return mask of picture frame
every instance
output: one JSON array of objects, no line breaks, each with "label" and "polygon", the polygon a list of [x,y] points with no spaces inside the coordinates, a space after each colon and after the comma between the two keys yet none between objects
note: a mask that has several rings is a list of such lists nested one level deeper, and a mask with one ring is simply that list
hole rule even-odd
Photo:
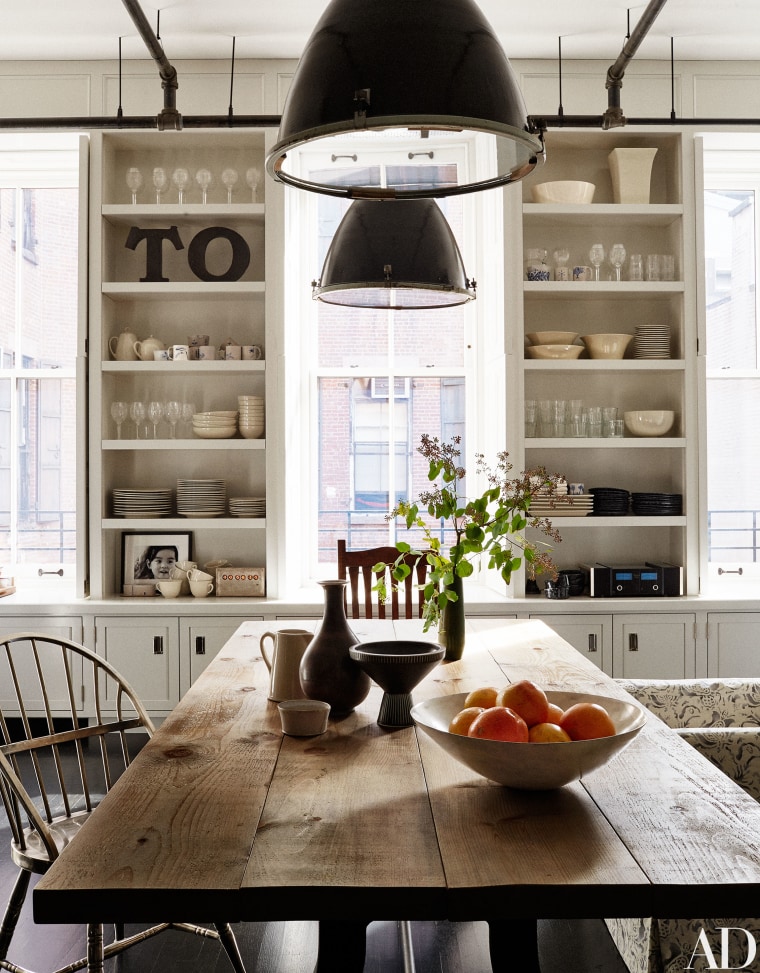
[{"label": "picture frame", "polygon": [[163,578],[169,579],[171,570],[176,562],[190,560],[192,553],[192,531],[126,531],[121,533],[121,558],[122,594],[130,596],[151,596],[157,594],[156,583]]}]

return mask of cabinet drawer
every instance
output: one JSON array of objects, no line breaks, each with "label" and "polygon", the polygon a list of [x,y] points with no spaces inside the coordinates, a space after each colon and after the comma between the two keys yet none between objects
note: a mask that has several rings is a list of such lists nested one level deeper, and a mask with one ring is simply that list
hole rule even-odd
[{"label": "cabinet drawer", "polygon": [[602,670],[611,675],[612,657],[612,616],[591,614],[585,615],[553,615],[531,614],[531,618],[540,619]]},{"label": "cabinet drawer", "polygon": [[[179,654],[178,621],[176,617],[159,617],[152,618],[95,618],[97,652],[115,667],[136,692],[144,706],[151,714],[169,713],[179,700]],[[115,708],[115,699],[106,698],[103,703],[106,708]]]},{"label": "cabinet drawer", "polygon": [[[61,637],[81,643],[83,639],[83,623],[81,617],[62,617],[40,621],[39,617],[30,618],[26,616],[3,616],[1,622],[3,636],[29,632]],[[39,689],[39,683],[31,655],[23,668],[18,666],[18,659],[14,656],[17,677],[21,685],[21,692],[29,715],[45,715],[45,707]],[[0,657],[0,705],[7,716],[18,712],[15,693],[7,661],[3,653]],[[69,714],[70,704],[65,676],[62,671],[60,677],[48,682],[49,704],[54,714]],[[72,660],[72,686],[78,713],[83,709],[82,669],[81,660],[76,658]]]},{"label": "cabinet drawer", "polygon": [[613,625],[613,676],[617,678],[678,679],[695,676],[695,614],[662,614],[658,615],[615,615]]}]

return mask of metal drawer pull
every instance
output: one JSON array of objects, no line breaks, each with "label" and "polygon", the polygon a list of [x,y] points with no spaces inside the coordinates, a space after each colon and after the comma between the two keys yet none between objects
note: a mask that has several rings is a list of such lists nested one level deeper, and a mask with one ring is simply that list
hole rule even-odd
[{"label": "metal drawer pull", "polygon": [[636,633],[629,633],[629,651],[634,652],[638,652],[638,637]]},{"label": "metal drawer pull", "polygon": [[598,652],[597,637],[596,633],[589,633],[588,640],[588,652]]},{"label": "metal drawer pull", "polygon": [[164,651],[164,640],[163,636],[158,635],[153,637],[153,651],[154,655],[163,655]]},{"label": "metal drawer pull", "polygon": [[205,655],[206,651],[205,640],[205,636],[196,636],[195,643],[195,651],[196,655]]}]

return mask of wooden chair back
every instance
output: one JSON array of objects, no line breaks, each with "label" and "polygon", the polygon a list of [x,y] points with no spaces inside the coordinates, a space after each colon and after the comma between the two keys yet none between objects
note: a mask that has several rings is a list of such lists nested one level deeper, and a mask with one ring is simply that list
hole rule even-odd
[{"label": "wooden chair back", "polygon": [[[379,574],[372,571],[373,566],[379,563],[393,564],[399,556],[398,550],[390,545],[361,550],[346,550],[346,540],[340,538],[337,543],[338,563],[338,576],[349,580],[346,595],[347,613],[352,619],[377,617],[382,619],[387,617],[387,605],[379,600],[378,593],[372,590],[379,578]],[[390,570],[386,568],[385,573],[389,596],[392,619],[422,617],[424,598],[422,588],[425,584],[427,573],[427,564],[424,556],[406,555],[404,559],[412,571],[401,584],[402,598],[390,575]]]}]

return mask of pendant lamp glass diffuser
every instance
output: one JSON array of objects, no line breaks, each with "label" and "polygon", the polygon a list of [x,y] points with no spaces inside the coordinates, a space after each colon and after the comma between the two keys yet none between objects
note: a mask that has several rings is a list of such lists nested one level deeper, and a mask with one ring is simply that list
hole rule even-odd
[{"label": "pendant lamp glass diffuser", "polygon": [[313,283],[313,297],[326,303],[363,308],[412,309],[429,309],[456,306],[475,298],[475,282],[467,280],[461,255],[452,231],[438,205],[432,199],[386,201],[356,200],[351,204],[336,231],[327,253],[320,280]]},{"label": "pendant lamp glass diffuser", "polygon": [[[269,173],[289,185],[316,192],[352,198],[427,198],[465,193],[496,187],[523,178],[544,158],[542,135],[531,127],[516,77],[495,33],[474,0],[331,0],[309,39],[298,64],[282,114],[278,140],[266,158]],[[329,139],[324,147],[334,155],[355,154],[360,168],[372,165],[373,142],[384,132],[398,139],[400,165],[419,153],[435,151],[437,139],[456,133],[481,136],[479,172],[467,184],[442,186],[422,183],[404,187],[379,187],[360,183],[346,186],[300,175],[293,151],[300,146]]]}]

